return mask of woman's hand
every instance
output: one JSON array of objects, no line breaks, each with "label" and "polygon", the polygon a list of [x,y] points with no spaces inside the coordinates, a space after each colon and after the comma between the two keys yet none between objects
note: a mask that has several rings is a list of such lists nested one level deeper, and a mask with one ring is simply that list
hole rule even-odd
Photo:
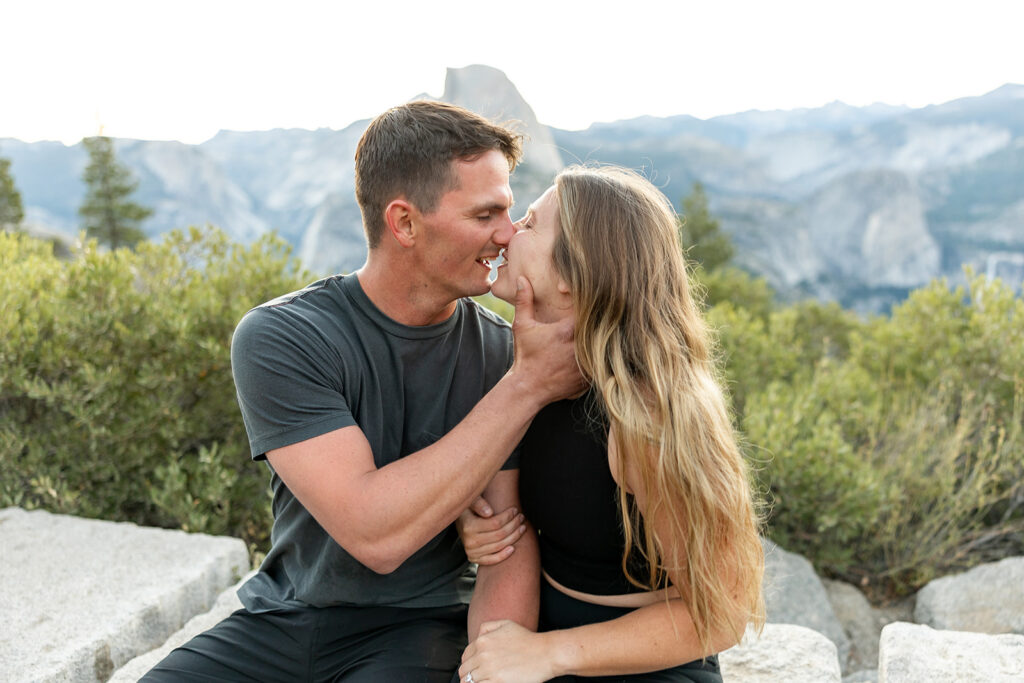
[{"label": "woman's hand", "polygon": [[514,508],[509,508],[495,515],[484,498],[478,497],[476,501],[460,515],[456,522],[456,526],[463,543],[469,561],[481,565],[495,565],[507,558],[514,552],[514,544],[525,531],[525,518]]},{"label": "woman's hand", "polygon": [[461,683],[466,683],[468,674],[474,683],[541,683],[558,675],[554,668],[552,651],[548,634],[529,631],[513,621],[503,620],[482,623],[479,635],[463,653],[462,663],[458,671]]}]

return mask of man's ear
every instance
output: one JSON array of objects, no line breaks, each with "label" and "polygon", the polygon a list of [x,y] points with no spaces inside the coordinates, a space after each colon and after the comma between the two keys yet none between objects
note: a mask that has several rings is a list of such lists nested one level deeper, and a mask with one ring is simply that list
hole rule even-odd
[{"label": "man's ear", "polygon": [[406,247],[412,246],[415,240],[415,219],[418,215],[416,208],[403,197],[392,200],[384,209],[384,218],[389,231],[401,246]]}]

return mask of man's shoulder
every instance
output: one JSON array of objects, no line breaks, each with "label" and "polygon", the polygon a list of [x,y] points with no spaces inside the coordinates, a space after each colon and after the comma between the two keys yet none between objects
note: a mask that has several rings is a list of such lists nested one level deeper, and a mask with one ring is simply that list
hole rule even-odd
[{"label": "man's shoulder", "polygon": [[337,275],[317,280],[300,289],[278,296],[255,307],[249,311],[281,309],[298,304],[305,304],[314,307],[321,304],[325,301],[336,299],[342,293],[345,276]]},{"label": "man's shoulder", "polygon": [[346,305],[342,284],[342,276],[334,276],[318,280],[301,289],[284,294],[254,307],[245,314],[236,326],[233,336],[233,345],[244,340],[251,342],[259,340],[266,342],[295,337],[304,338],[311,335],[319,337],[329,328],[328,321],[336,324],[346,316],[339,313]]}]

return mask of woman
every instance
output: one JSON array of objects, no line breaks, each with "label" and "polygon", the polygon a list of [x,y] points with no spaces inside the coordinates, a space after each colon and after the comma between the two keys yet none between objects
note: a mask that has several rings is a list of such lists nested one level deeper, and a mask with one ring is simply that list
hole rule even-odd
[{"label": "woman", "polygon": [[[577,360],[592,389],[584,397],[547,406],[535,419],[521,446],[520,492],[525,515],[537,530],[543,575],[538,633],[508,621],[486,623],[465,652],[459,674],[467,682],[573,680],[573,676],[604,677],[596,680],[721,681],[715,654],[739,641],[748,623],[763,624],[763,555],[746,467],[738,448],[716,372],[708,332],[689,288],[672,206],[655,187],[635,173],[615,168],[572,167],[563,172],[518,224],[492,288],[494,294],[511,302],[520,276],[532,284],[537,318],[551,320],[574,315]],[[472,560],[494,563],[506,557],[495,521],[463,516],[460,526]]]}]

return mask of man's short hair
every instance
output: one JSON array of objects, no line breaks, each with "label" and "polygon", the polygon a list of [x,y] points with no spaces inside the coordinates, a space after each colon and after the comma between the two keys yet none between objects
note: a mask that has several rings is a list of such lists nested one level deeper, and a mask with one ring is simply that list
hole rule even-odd
[{"label": "man's short hair", "polygon": [[457,187],[458,177],[452,162],[456,160],[472,160],[491,150],[500,151],[508,161],[511,173],[522,155],[522,135],[461,107],[437,101],[414,101],[388,110],[373,120],[360,139],[355,154],[355,192],[361,210],[369,248],[377,248],[385,231],[384,208],[395,198],[403,196],[425,214],[434,211],[442,195]]}]

